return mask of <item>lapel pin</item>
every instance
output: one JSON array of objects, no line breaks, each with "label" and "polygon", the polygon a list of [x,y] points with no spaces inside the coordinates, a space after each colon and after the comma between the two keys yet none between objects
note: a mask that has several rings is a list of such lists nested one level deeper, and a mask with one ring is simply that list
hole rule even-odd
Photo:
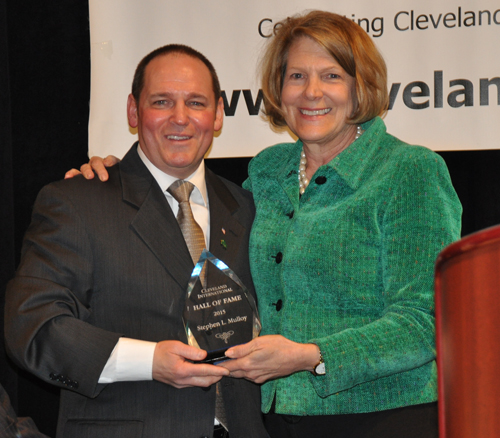
[{"label": "lapel pin", "polygon": [[220,242],[222,247],[225,249],[227,249],[227,245],[225,240],[223,238]]}]

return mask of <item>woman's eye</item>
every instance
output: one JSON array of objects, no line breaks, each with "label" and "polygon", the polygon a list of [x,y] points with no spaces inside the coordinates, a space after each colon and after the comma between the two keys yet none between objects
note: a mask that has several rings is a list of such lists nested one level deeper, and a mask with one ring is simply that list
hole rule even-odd
[{"label": "woman's eye", "polygon": [[305,76],[301,73],[290,73],[288,77],[290,81],[291,80],[296,80],[301,79]]}]

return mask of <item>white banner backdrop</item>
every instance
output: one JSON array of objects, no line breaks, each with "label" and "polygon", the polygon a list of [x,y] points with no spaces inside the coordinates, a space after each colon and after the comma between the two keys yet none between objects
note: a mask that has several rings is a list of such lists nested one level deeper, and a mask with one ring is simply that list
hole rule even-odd
[{"label": "white banner backdrop", "polygon": [[149,52],[162,45],[173,43],[187,44],[200,51],[212,61],[218,73],[226,101],[224,127],[214,141],[209,158],[251,156],[270,145],[292,139],[288,133],[275,134],[258,114],[260,103],[256,66],[259,55],[276,22],[290,15],[309,9],[323,9],[342,14],[360,24],[374,40],[387,62],[391,97],[391,108],[385,119],[388,131],[407,142],[426,146],[434,150],[498,149],[500,144],[500,7],[498,0],[440,0],[386,0],[380,3],[369,0],[307,0],[255,0],[248,2],[233,0],[90,0],[91,58],[91,92],[89,134],[89,155],[123,155],[138,136],[128,128],[126,115],[126,103],[136,65]]}]

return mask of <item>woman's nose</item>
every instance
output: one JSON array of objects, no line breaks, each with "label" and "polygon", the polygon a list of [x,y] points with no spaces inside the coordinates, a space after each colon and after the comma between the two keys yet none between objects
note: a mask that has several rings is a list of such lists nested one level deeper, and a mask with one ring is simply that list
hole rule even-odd
[{"label": "woman's nose", "polygon": [[306,84],[305,93],[306,97],[309,99],[313,100],[318,98],[322,96],[322,91],[320,82],[319,78],[313,76],[309,78]]}]

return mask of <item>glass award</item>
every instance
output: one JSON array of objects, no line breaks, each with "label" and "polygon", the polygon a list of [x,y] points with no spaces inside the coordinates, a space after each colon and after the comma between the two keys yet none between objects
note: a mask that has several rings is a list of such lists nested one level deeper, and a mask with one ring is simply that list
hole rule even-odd
[{"label": "glass award", "polygon": [[261,329],[261,325],[255,300],[238,277],[226,264],[204,249],[191,275],[186,294],[186,303],[183,314],[183,321],[189,345],[203,349],[207,351],[207,357],[201,362],[208,363],[216,363],[226,360],[225,353],[230,347],[248,342],[259,335]]}]

